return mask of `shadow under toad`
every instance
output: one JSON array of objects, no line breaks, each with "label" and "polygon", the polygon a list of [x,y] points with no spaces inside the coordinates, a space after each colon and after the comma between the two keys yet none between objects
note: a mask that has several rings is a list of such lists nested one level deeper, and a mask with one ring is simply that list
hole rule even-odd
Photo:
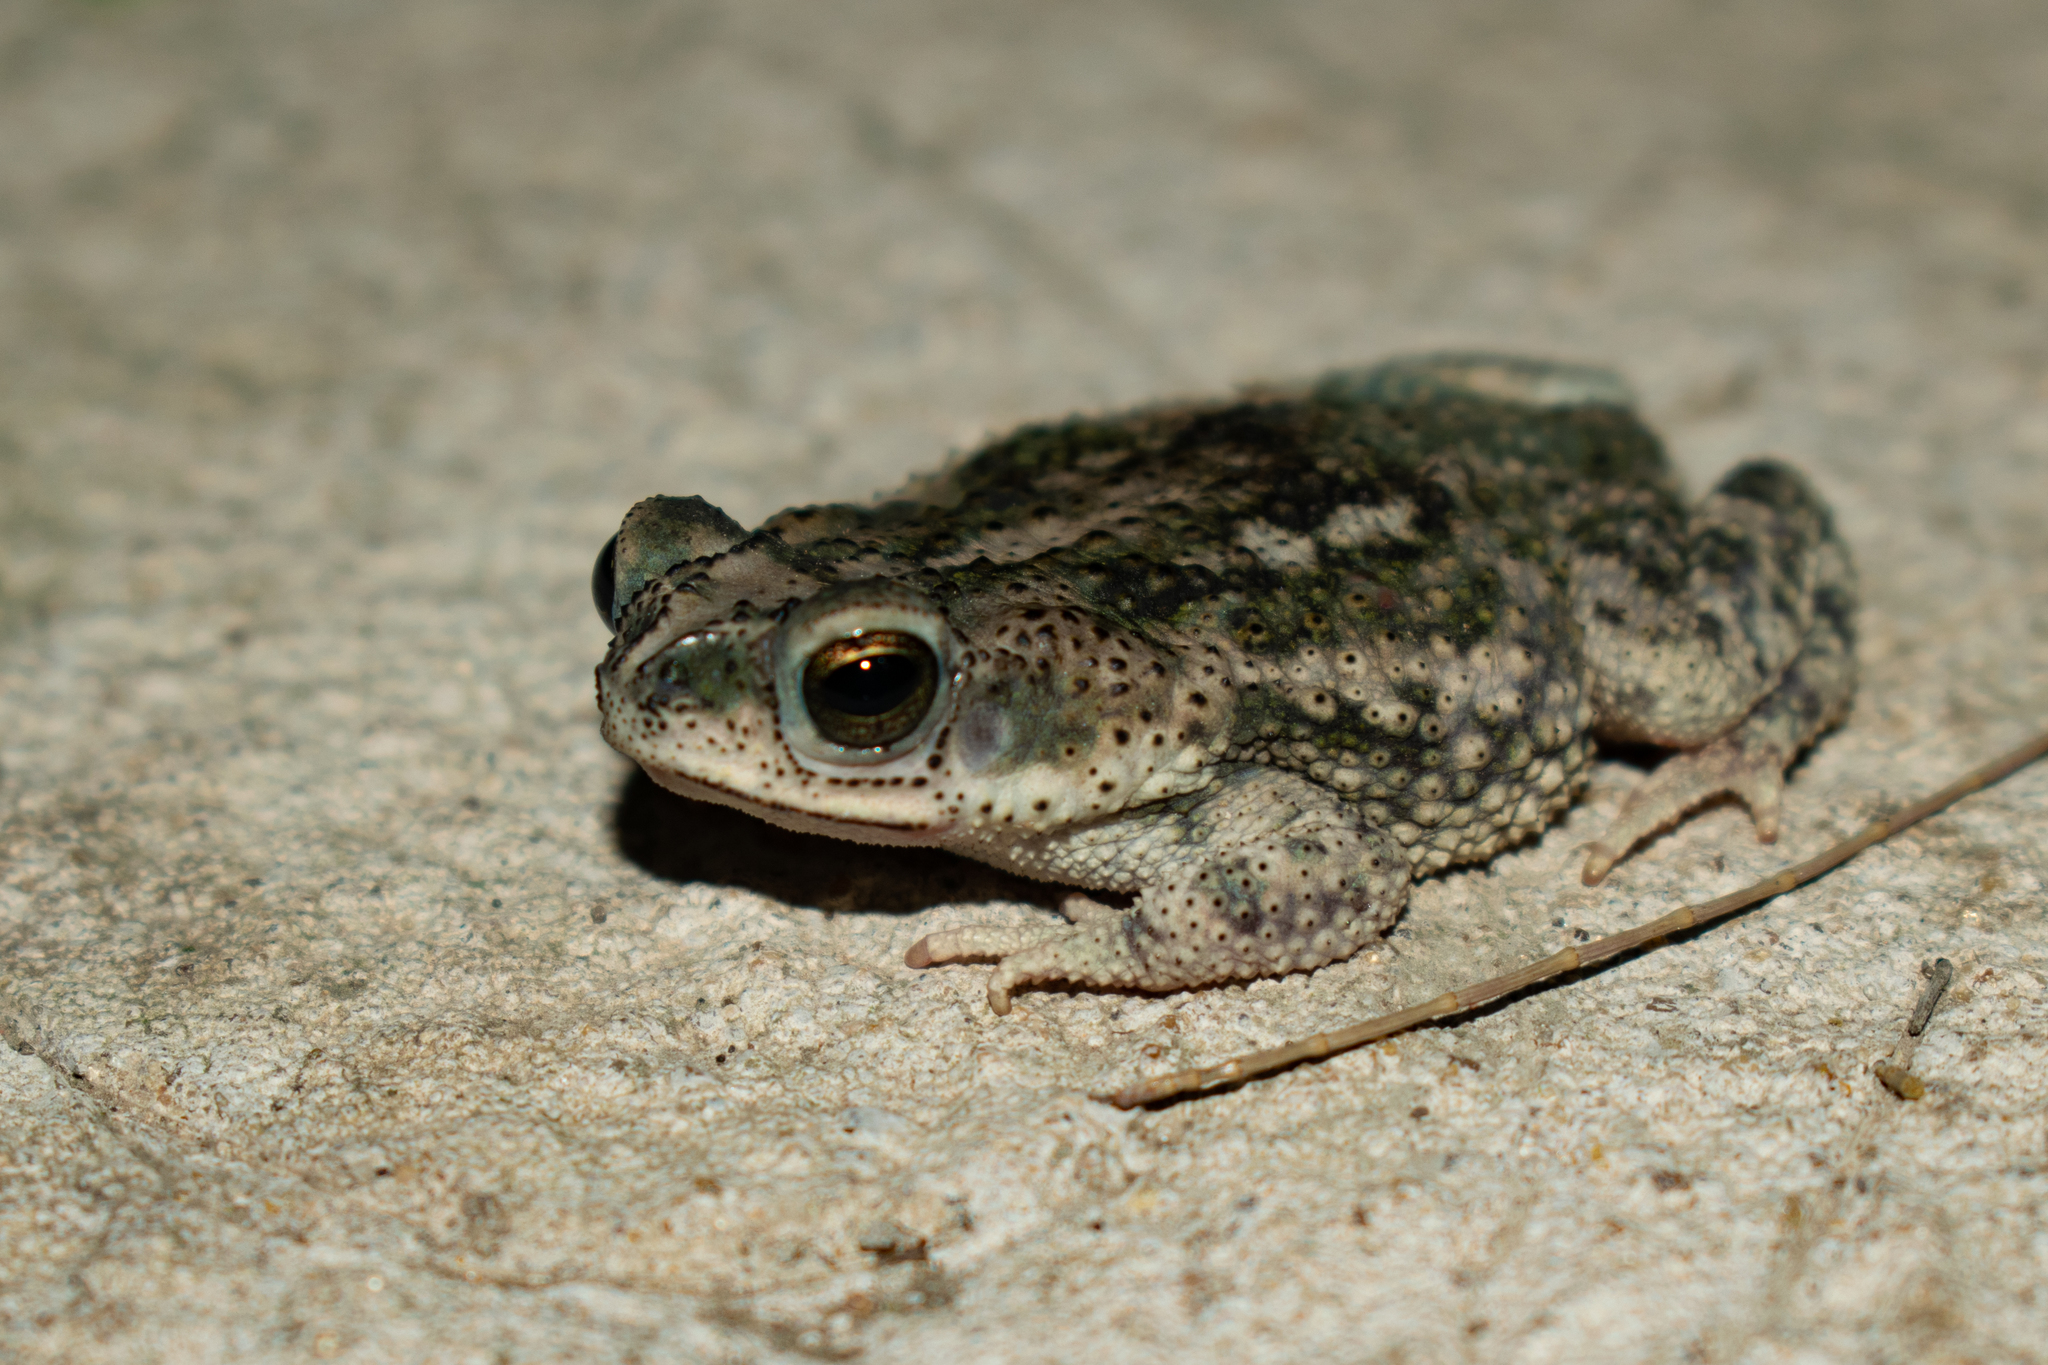
[{"label": "shadow under toad", "polygon": [[625,783],[614,812],[614,835],[620,853],[647,872],[669,881],[713,883],[751,890],[791,905],[833,912],[916,912],[940,904],[986,901],[1022,902],[1055,908],[1063,888],[1029,880],[941,850],[870,845],[786,830],[736,810],[676,796],[636,769]]}]

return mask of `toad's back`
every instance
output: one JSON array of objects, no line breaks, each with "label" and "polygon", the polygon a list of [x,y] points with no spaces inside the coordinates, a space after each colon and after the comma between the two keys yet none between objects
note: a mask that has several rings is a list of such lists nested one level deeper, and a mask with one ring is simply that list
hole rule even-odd
[{"label": "toad's back", "polygon": [[1298,772],[1364,808],[1423,867],[1481,858],[1537,829],[1568,799],[1591,713],[1565,587],[1574,555],[1611,548],[1653,573],[1682,545],[1685,516],[1659,442],[1627,406],[1612,402],[1537,403],[1389,383],[1383,371],[1369,385],[1338,375],[1309,392],[1029,426],[985,448],[908,499],[869,511],[805,508],[769,524],[824,557],[885,572],[905,568],[966,633],[1020,596],[1078,609],[1212,683],[1218,764],[1255,763]]}]

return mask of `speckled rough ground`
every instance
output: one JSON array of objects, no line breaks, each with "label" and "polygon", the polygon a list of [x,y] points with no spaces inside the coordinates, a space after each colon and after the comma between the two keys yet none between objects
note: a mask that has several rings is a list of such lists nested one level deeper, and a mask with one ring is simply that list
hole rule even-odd
[{"label": "speckled rough ground", "polygon": [[[2027,0],[1890,3],[1035,4],[20,0],[0,8],[0,1135],[0,1354],[17,1361],[420,1360],[2006,1361],[2048,1356],[2048,771],[2028,774],[1748,919],[1449,1027],[1160,1113],[1117,1114],[1087,1091],[1360,1016],[1752,879],[2048,722],[2048,10]],[[1451,343],[1622,362],[1695,486],[1751,450],[1794,456],[1831,497],[1865,573],[1864,687],[1851,721],[1794,774],[1783,845],[1759,848],[1738,809],[1716,808],[1586,891],[1574,857],[1637,770],[1608,763],[1571,821],[1489,869],[1427,882],[1383,951],[1313,975],[1163,998],[1037,993],[992,1019],[979,967],[911,973],[901,951],[934,926],[1049,916],[1050,894],[963,863],[794,837],[662,798],[601,745],[592,718],[589,558],[634,498],[697,491],[749,522],[789,501],[863,497],[1005,423]],[[1899,1102],[1870,1081],[1937,953],[1960,974],[1913,1064],[1927,1097]]]}]

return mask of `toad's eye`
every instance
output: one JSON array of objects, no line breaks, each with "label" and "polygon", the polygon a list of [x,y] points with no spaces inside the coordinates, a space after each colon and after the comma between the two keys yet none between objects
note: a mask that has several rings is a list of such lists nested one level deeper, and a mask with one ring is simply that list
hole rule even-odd
[{"label": "toad's eye", "polygon": [[814,771],[920,762],[914,751],[941,727],[951,705],[956,639],[945,616],[921,591],[894,580],[856,579],[831,584],[788,610],[770,648],[780,734],[803,765]]},{"label": "toad's eye", "polygon": [[609,629],[614,627],[616,560],[618,537],[615,533],[606,543],[595,561],[591,582],[593,599],[601,618]]},{"label": "toad's eye", "polygon": [[893,744],[915,731],[930,711],[939,687],[939,667],[931,648],[916,635],[904,631],[876,630],[836,640],[815,651],[805,663],[802,681],[803,704],[814,726],[825,739],[848,748],[879,748]]}]

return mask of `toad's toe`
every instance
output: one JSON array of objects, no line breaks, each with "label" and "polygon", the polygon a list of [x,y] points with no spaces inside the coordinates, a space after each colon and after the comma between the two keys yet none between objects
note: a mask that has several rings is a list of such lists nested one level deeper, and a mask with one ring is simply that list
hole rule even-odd
[{"label": "toad's toe", "polygon": [[1778,837],[1786,755],[1773,744],[1744,743],[1741,735],[1726,736],[1697,751],[1673,755],[1629,793],[1613,823],[1589,849],[1581,878],[1586,885],[1596,885],[1638,842],[1673,824],[1694,807],[1721,793],[1733,793],[1749,806],[1760,842],[1771,843]]}]

